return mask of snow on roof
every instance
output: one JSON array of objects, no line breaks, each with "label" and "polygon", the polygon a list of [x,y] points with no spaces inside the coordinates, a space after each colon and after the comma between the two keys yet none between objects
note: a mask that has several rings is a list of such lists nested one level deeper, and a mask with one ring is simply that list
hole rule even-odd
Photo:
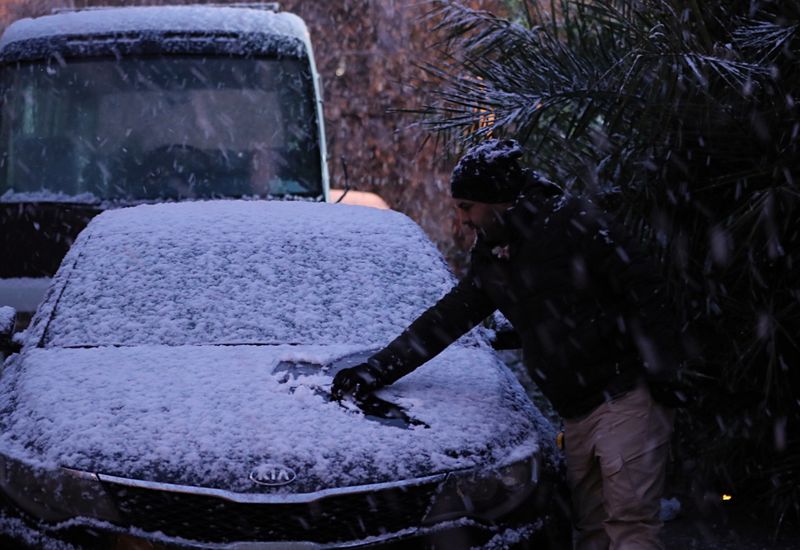
[{"label": "snow on roof", "polygon": [[93,204],[100,203],[102,199],[89,192],[83,193],[76,195],[68,194],[62,191],[56,191],[46,190],[17,192],[11,189],[0,195],[0,203],[48,202],[55,203],[70,203]]},{"label": "snow on roof", "polygon": [[63,13],[34,18],[21,19],[9,26],[0,39],[0,49],[13,42],[42,38],[70,35],[106,34],[136,32],[183,32],[207,34],[220,33],[260,33],[297,38],[308,44],[308,30],[303,20],[294,14],[283,12],[278,13],[257,9],[198,6],[139,6],[89,10]]},{"label": "snow on roof", "polygon": [[47,347],[101,345],[259,343],[342,344],[383,345],[452,286],[453,278],[437,249],[416,224],[400,213],[356,206],[301,202],[255,201],[211,201],[149,205],[105,211],[92,220],[73,246],[79,257],[70,273],[44,340]]}]

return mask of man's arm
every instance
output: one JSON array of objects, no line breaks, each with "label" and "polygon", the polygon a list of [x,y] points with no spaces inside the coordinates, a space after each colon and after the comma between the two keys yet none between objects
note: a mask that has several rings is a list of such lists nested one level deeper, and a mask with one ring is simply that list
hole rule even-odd
[{"label": "man's arm", "polygon": [[420,315],[411,325],[386,347],[369,358],[366,363],[339,372],[334,379],[332,392],[336,398],[349,394],[359,395],[392,383],[411,372],[435,356],[497,309],[491,299],[478,286],[473,276],[469,275],[453,288],[433,306]]},{"label": "man's arm", "polygon": [[409,373],[437,355],[457,339],[478,324],[496,309],[490,298],[478,287],[472,277],[468,277],[463,280],[433,306],[420,315],[405,331],[385,348],[371,357],[367,363],[380,370],[381,382],[386,385],[390,384]]}]

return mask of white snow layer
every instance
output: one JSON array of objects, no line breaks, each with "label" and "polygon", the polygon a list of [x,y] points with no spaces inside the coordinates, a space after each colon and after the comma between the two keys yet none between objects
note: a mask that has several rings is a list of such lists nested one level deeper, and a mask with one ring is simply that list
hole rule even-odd
[{"label": "white snow layer", "polygon": [[308,43],[308,32],[304,22],[296,15],[284,12],[278,13],[256,9],[198,6],[152,6],[148,7],[125,7],[79,11],[19,20],[8,27],[0,40],[0,48],[14,42],[53,36],[138,32],[155,32],[170,31],[212,34],[222,32],[259,33],[298,38]]},{"label": "white snow layer", "polygon": [[39,191],[27,192],[17,192],[11,189],[0,195],[0,203],[44,202],[59,203],[69,202],[69,203],[92,204],[101,202],[101,199],[90,193],[83,193],[75,195],[71,195],[60,191],[52,191],[44,189]]},{"label": "white snow layer", "polygon": [[96,217],[73,245],[78,257],[48,328],[45,346],[240,343],[278,343],[383,345],[450,288],[454,281],[438,251],[417,226],[402,214],[353,206],[298,202],[220,201],[142,206],[105,212]]},{"label": "white snow layer", "polygon": [[15,318],[16,312],[14,308],[9,306],[0,306],[0,333],[9,333],[13,328],[15,322]]},{"label": "white snow layer", "polygon": [[[428,425],[405,429],[382,424],[327,398],[333,369],[321,367],[350,353],[384,345],[453,284],[440,254],[416,225],[400,213],[361,207],[315,203],[223,201],[142,206],[104,212],[95,218],[74,244],[26,335],[28,345],[7,365],[0,381],[0,453],[50,467],[61,465],[119,476],[245,491],[254,489],[247,475],[260,464],[279,463],[296,470],[299,479],[285,488],[270,491],[301,492],[422,476],[441,471],[511,462],[537,450],[538,434],[549,438],[552,430],[493,352],[473,338],[458,342],[427,364],[382,392],[383,397],[406,408],[410,416]],[[304,362],[319,366],[291,376],[276,367],[283,362]],[[203,344],[254,342],[277,344],[261,346]],[[46,329],[45,347],[36,347]],[[66,345],[99,347],[64,349]]]},{"label": "white snow layer", "polygon": [[324,364],[351,350],[342,347],[144,346],[140,347],[83,349],[32,349],[4,380],[14,379],[13,393],[4,386],[0,403],[6,409],[9,393],[15,395],[13,409],[1,421],[0,449],[5,454],[52,467],[58,465],[119,476],[240,491],[253,490],[249,475],[260,464],[278,463],[293,468],[299,477],[283,491],[297,492],[402,479],[522,457],[537,450],[535,413],[506,371],[487,349],[455,346],[380,394],[406,407],[410,416],[431,426],[402,429],[371,420],[353,408],[345,408],[315,389],[329,390],[331,371],[285,379],[285,372],[273,372],[280,362],[296,360]]},{"label": "white snow layer", "polygon": [[44,550],[82,550],[72,545],[50,537],[46,534],[25,522],[24,520],[9,513],[6,510],[0,509],[0,533],[6,536],[13,538],[14,542],[13,548],[17,548],[19,544],[25,545],[24,548]]}]

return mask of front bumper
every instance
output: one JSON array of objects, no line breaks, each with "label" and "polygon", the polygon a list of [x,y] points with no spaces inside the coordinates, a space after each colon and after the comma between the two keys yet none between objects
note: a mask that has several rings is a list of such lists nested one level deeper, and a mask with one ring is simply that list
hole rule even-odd
[{"label": "front bumper", "polygon": [[[77,541],[79,546],[139,549],[144,548],[198,548],[244,550],[355,548],[468,548],[480,545],[510,530],[529,530],[551,523],[549,507],[553,485],[547,478],[532,480],[526,492],[516,494],[514,501],[505,500],[479,518],[466,513],[440,514],[436,511],[455,494],[461,494],[463,472],[437,475],[399,482],[325,490],[309,494],[288,495],[232,493],[220,490],[181,486],[64,470],[69,476],[57,491],[39,489],[40,498],[31,498],[30,484],[25,485],[25,493],[16,488],[16,498],[6,470],[3,489],[29,516],[38,518],[36,527],[62,540]],[[46,494],[68,495],[73,502],[79,493],[90,497],[92,508],[81,505],[84,512],[60,519],[46,515]],[[79,543],[87,537],[101,541],[88,544]],[[475,478],[469,478],[466,487],[475,484]]]},{"label": "front bumper", "polygon": [[[491,527],[469,521],[449,522],[434,527],[387,534],[362,540],[332,543],[320,543],[308,541],[255,542],[251,541],[233,542],[224,544],[204,543],[148,534],[133,534],[110,531],[99,532],[97,526],[87,527],[88,531],[73,525],[69,529],[51,534],[59,540],[83,548],[113,548],[117,550],[173,550],[177,549],[240,550],[320,550],[341,549],[364,550],[421,550],[428,549],[465,550],[482,546],[491,541],[513,541],[544,540],[544,519],[531,524],[502,527]],[[534,548],[560,550],[569,546],[537,543]]]}]

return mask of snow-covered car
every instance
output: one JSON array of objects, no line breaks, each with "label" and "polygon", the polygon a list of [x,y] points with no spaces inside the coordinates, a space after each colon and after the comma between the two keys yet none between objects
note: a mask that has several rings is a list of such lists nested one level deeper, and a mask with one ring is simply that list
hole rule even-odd
[{"label": "snow-covered car", "polygon": [[0,42],[0,258],[0,305],[12,306],[29,316],[36,308],[50,279],[78,233],[94,215],[108,208],[140,203],[205,198],[298,198],[323,201],[329,199],[321,89],[307,26],[299,16],[279,10],[274,3],[251,2],[239,5],[151,6],[80,8],[13,22],[3,33]]},{"label": "snow-covered car", "polygon": [[489,345],[481,328],[475,329],[421,368],[384,390],[362,408],[330,399],[332,375],[386,344],[455,282],[439,252],[417,225],[400,213],[363,207],[302,202],[214,201],[150,205],[106,211],[92,220],[66,256],[29,328],[19,336],[23,349],[6,360],[0,381],[0,488],[39,528],[57,535],[65,529],[85,528],[107,540],[122,536],[196,547],[233,548],[315,548],[383,546],[462,548],[475,544],[538,537],[542,549],[561,522],[553,503],[558,481],[553,429]]}]

